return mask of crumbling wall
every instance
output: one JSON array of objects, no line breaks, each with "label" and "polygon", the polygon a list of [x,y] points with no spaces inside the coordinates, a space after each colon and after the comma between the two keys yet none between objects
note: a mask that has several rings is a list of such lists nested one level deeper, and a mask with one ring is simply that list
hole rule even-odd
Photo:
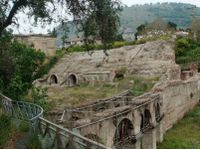
[{"label": "crumbling wall", "polygon": [[161,96],[162,94],[163,102],[163,111],[165,115],[164,120],[164,127],[165,131],[169,129],[176,123],[181,119],[183,118],[185,114],[196,106],[199,102],[200,94],[199,81],[197,77],[193,77],[195,78],[185,81],[174,81],[169,81],[165,87],[164,87]]}]

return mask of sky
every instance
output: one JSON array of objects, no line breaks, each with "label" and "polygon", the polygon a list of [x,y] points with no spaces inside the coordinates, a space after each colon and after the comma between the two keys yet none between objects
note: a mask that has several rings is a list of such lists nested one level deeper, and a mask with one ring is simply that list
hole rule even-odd
[{"label": "sky", "polygon": [[[47,25],[44,27],[40,26],[40,25],[36,27],[30,25],[29,19],[24,15],[22,14],[21,13],[19,18],[20,26],[21,27],[17,28],[14,26],[9,27],[14,30],[14,34],[33,34],[31,33],[38,34],[46,34],[48,29],[52,31],[54,27],[58,26],[58,23],[52,23],[51,25]],[[135,4],[143,4],[147,3],[147,4],[151,3],[155,3],[160,2],[160,3],[165,2],[175,2],[188,3],[193,4],[199,7],[200,7],[200,0],[121,0],[121,2],[129,6],[131,6]]]},{"label": "sky", "polygon": [[142,4],[149,3],[153,3],[162,2],[160,3],[165,2],[177,2],[178,3],[179,2],[184,3],[188,3],[196,5],[200,7],[200,0],[121,0],[123,3],[129,6],[136,4]]}]

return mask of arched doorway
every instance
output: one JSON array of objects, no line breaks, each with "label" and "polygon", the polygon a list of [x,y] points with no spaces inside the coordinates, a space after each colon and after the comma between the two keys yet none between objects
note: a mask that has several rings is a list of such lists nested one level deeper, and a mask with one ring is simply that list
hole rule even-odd
[{"label": "arched doorway", "polygon": [[161,117],[160,106],[158,102],[155,107],[155,117],[157,122],[159,122]]},{"label": "arched doorway", "polygon": [[58,84],[58,80],[56,75],[51,75],[50,80],[50,84]]},{"label": "arched doorway", "polygon": [[144,126],[144,118],[143,114],[139,115],[141,116],[140,127],[140,131],[143,132]]},{"label": "arched doorway", "polygon": [[149,110],[147,109],[145,109],[144,114],[144,126],[143,130],[149,130],[147,129],[151,127],[151,115]]},{"label": "arched doorway", "polygon": [[135,138],[133,142],[132,136],[133,138],[133,132],[134,128],[132,122],[128,119],[126,118],[122,120],[119,124],[116,130],[114,138],[114,146],[117,148],[125,148],[129,146],[134,144],[135,142]]},{"label": "arched doorway", "polygon": [[71,87],[77,85],[77,78],[74,74],[70,74],[72,75],[69,75],[67,82],[68,80],[68,86]]}]

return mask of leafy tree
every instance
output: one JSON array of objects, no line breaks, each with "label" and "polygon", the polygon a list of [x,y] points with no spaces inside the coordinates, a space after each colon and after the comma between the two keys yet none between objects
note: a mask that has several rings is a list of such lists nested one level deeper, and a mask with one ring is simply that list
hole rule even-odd
[{"label": "leafy tree", "polygon": [[163,19],[159,18],[155,20],[147,26],[147,29],[150,30],[159,30],[166,31],[168,28],[167,24]]},{"label": "leafy tree", "polygon": [[147,24],[141,24],[141,25],[137,27],[137,35],[138,35],[142,34],[145,30]]},{"label": "leafy tree", "polygon": [[171,29],[176,30],[177,26],[178,25],[174,23],[169,21],[168,24],[168,28]]},{"label": "leafy tree", "polygon": [[93,41],[97,38],[100,37],[102,42],[103,43],[105,48],[109,46],[116,38],[117,34],[118,36],[119,20],[119,13],[118,13],[121,9],[121,8],[120,4],[116,1],[110,0],[100,0],[102,1],[97,0],[93,0],[93,5],[92,3],[93,10],[89,15],[84,18],[83,17],[82,28],[83,32],[84,30],[84,35],[86,39],[86,44],[91,42],[91,37]]},{"label": "leafy tree", "polygon": [[49,30],[48,33],[50,35],[53,37],[57,37],[57,33],[55,28],[54,27],[52,31]]},{"label": "leafy tree", "polygon": [[198,42],[200,42],[200,27],[199,29],[200,25],[200,19],[198,19],[194,18],[191,25],[191,30],[192,38]]},{"label": "leafy tree", "polygon": [[0,58],[0,79],[3,89],[2,87],[2,92],[14,99],[19,100],[27,91],[31,86],[32,81],[33,82],[35,74],[36,74],[39,69],[45,58],[45,54],[32,48],[26,46],[15,41],[11,41],[10,38],[9,33],[5,33],[5,35],[1,36],[5,38],[0,38],[0,43],[6,42],[5,43],[7,44],[3,45],[0,45],[0,49],[3,49],[3,51]]},{"label": "leafy tree", "polygon": [[[75,22],[87,22],[86,20],[90,18],[96,22],[96,26],[98,30],[97,32],[101,39],[103,43],[107,44],[111,42],[115,35],[118,25],[117,21],[118,19],[118,11],[121,6],[120,0],[62,0],[57,0],[59,1],[53,0],[0,0],[0,36],[4,30],[12,24],[18,24],[20,25],[17,21],[20,13],[24,13],[31,17],[34,17],[36,23],[39,22],[47,23],[56,20],[57,16],[59,19],[63,20],[63,16],[59,15],[56,10],[61,9],[65,10],[66,14],[72,15]],[[84,31],[87,38],[87,34],[88,36],[88,31]],[[56,18],[53,14],[57,14]],[[89,29],[84,27],[83,29]],[[58,6],[60,8],[55,8]]]}]

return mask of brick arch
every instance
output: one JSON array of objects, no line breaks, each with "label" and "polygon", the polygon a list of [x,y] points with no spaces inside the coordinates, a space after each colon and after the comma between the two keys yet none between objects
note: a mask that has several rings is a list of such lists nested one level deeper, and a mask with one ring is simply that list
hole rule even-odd
[{"label": "brick arch", "polygon": [[58,84],[59,83],[58,76],[56,74],[52,74],[49,78],[49,83],[50,85],[54,84]]},{"label": "brick arch", "polygon": [[129,118],[123,118],[119,123],[116,128],[116,129],[113,141],[114,145],[117,148],[121,148],[119,147],[123,148],[120,146],[124,146],[125,145],[120,145],[120,142],[126,142],[125,140],[131,136],[132,135],[133,135],[134,130],[134,126],[132,122]]}]

